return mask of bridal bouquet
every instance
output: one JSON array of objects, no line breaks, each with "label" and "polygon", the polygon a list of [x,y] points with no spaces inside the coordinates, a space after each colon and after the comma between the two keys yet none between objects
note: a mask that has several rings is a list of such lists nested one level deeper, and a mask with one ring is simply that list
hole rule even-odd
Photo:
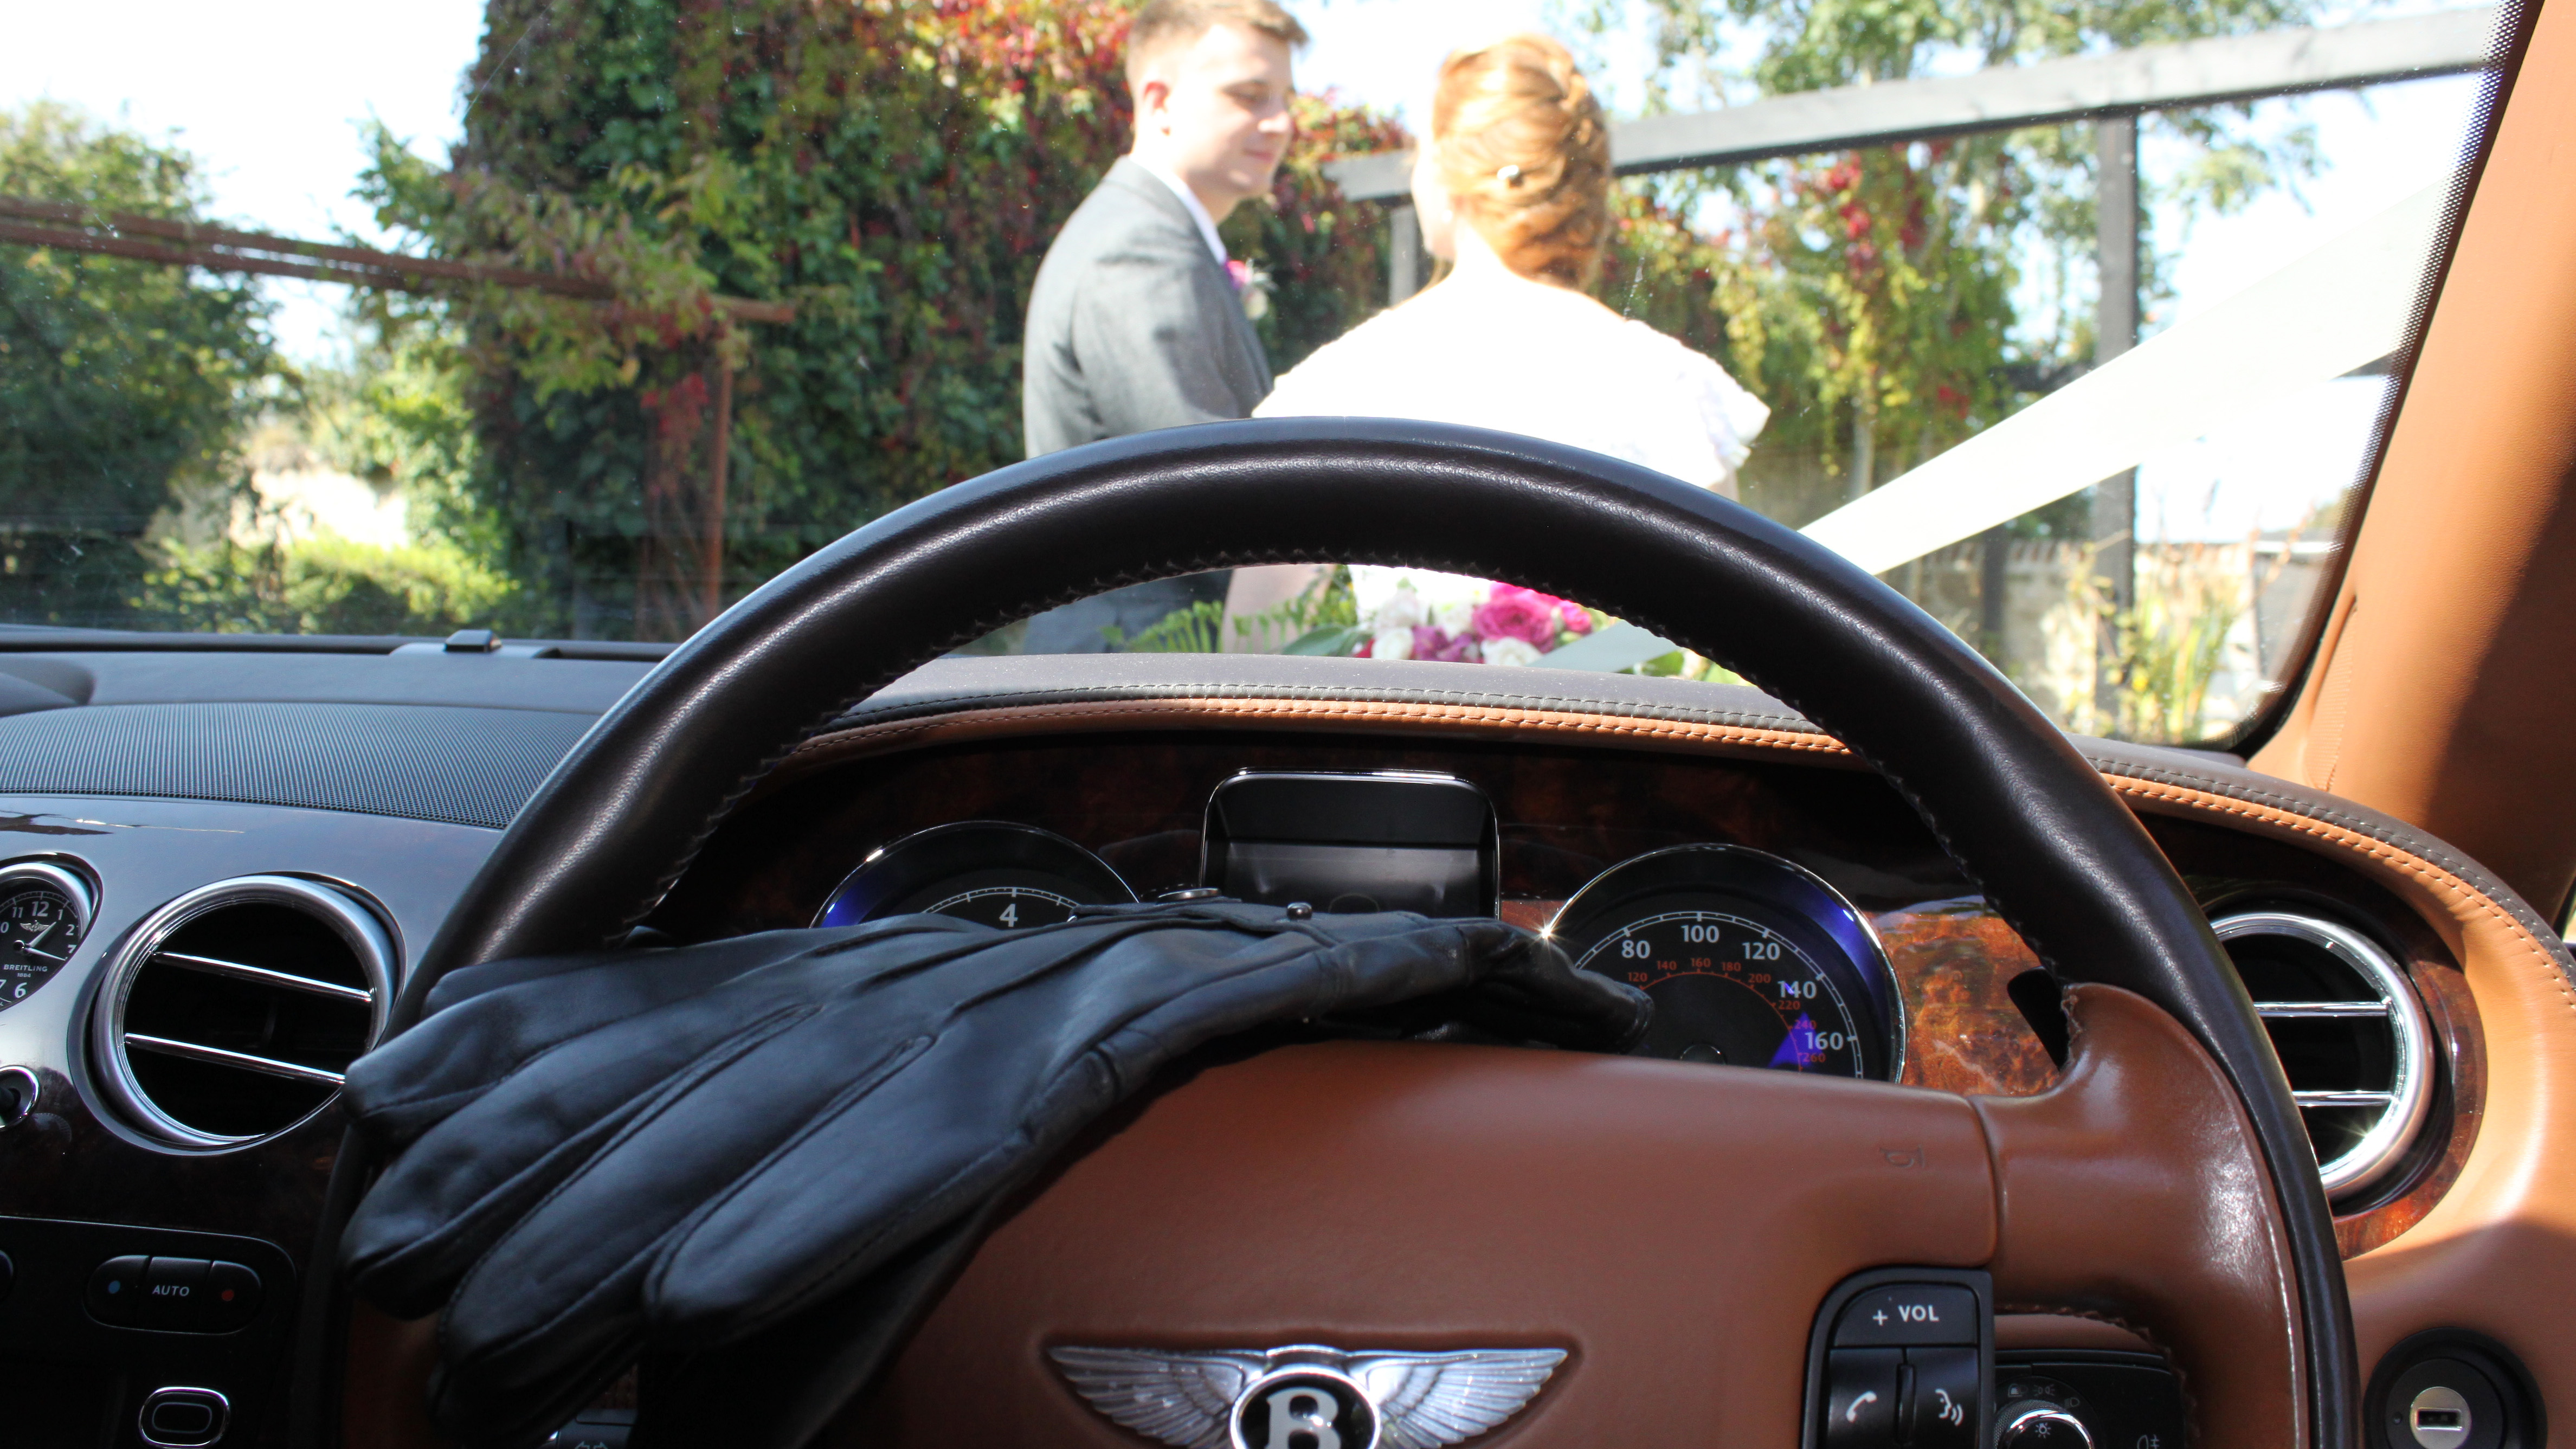
[{"label": "bridal bouquet", "polygon": [[1593,631],[1600,621],[1580,604],[1519,586],[1439,578],[1428,601],[1408,577],[1362,612],[1361,630],[1366,636],[1353,653],[1358,657],[1517,665],[1536,664],[1543,655]]}]

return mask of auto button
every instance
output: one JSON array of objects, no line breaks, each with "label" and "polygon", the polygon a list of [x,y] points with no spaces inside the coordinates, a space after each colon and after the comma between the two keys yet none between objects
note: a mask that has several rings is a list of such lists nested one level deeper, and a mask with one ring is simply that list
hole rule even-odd
[{"label": "auto button", "polygon": [[196,1332],[199,1306],[211,1265],[206,1259],[154,1256],[144,1275],[136,1326],[166,1331]]}]

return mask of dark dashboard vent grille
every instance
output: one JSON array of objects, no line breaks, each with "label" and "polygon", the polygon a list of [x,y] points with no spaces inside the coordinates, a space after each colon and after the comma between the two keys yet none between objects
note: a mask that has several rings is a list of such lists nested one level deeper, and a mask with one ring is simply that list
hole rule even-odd
[{"label": "dark dashboard vent grille", "polygon": [[2212,922],[2258,1010],[2305,1121],[2329,1195],[2350,1197],[2382,1181],[2414,1145],[2431,1107],[2433,1076],[2430,1027],[2402,967],[2374,941],[2348,927],[2303,910],[2258,910],[2229,915]]},{"label": "dark dashboard vent grille", "polygon": [[158,911],[121,952],[101,1005],[95,1040],[109,1085],[139,1127],[178,1146],[226,1147],[269,1137],[309,1117],[333,1098],[350,1063],[373,1043],[390,993],[392,947],[381,926],[358,902],[327,886],[289,877],[247,877],[194,891]]}]

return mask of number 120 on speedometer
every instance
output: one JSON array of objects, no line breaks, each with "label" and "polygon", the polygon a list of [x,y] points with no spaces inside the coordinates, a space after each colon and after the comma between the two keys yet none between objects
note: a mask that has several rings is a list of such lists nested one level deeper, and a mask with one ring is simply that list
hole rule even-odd
[{"label": "number 120 on speedometer", "polygon": [[1634,919],[1583,956],[1577,964],[1647,990],[1658,1007],[1645,1049],[1655,1056],[1853,1076],[1866,1075],[1857,1014],[1822,969],[1798,947],[1755,920],[1717,910],[1674,910]]}]

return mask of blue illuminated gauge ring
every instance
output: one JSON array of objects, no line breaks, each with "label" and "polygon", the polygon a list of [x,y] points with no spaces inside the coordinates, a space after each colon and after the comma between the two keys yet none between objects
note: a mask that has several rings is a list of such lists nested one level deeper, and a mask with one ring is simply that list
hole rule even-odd
[{"label": "blue illuminated gauge ring", "polygon": [[949,823],[912,833],[870,852],[838,885],[813,918],[816,926],[845,926],[896,915],[933,912],[1009,930],[1067,920],[1077,906],[1134,902],[1134,890],[1098,855],[1060,834],[1017,822],[980,820]]},{"label": "blue illuminated gauge ring", "polygon": [[1597,875],[1558,911],[1547,933],[1578,965],[1642,987],[1657,1001],[1656,1020],[1637,1054],[1683,1060],[1894,1080],[1904,1061],[1905,1016],[1893,970],[1868,919],[1825,880],[1791,861],[1748,847],[1703,844],[1672,847],[1631,858]]}]

